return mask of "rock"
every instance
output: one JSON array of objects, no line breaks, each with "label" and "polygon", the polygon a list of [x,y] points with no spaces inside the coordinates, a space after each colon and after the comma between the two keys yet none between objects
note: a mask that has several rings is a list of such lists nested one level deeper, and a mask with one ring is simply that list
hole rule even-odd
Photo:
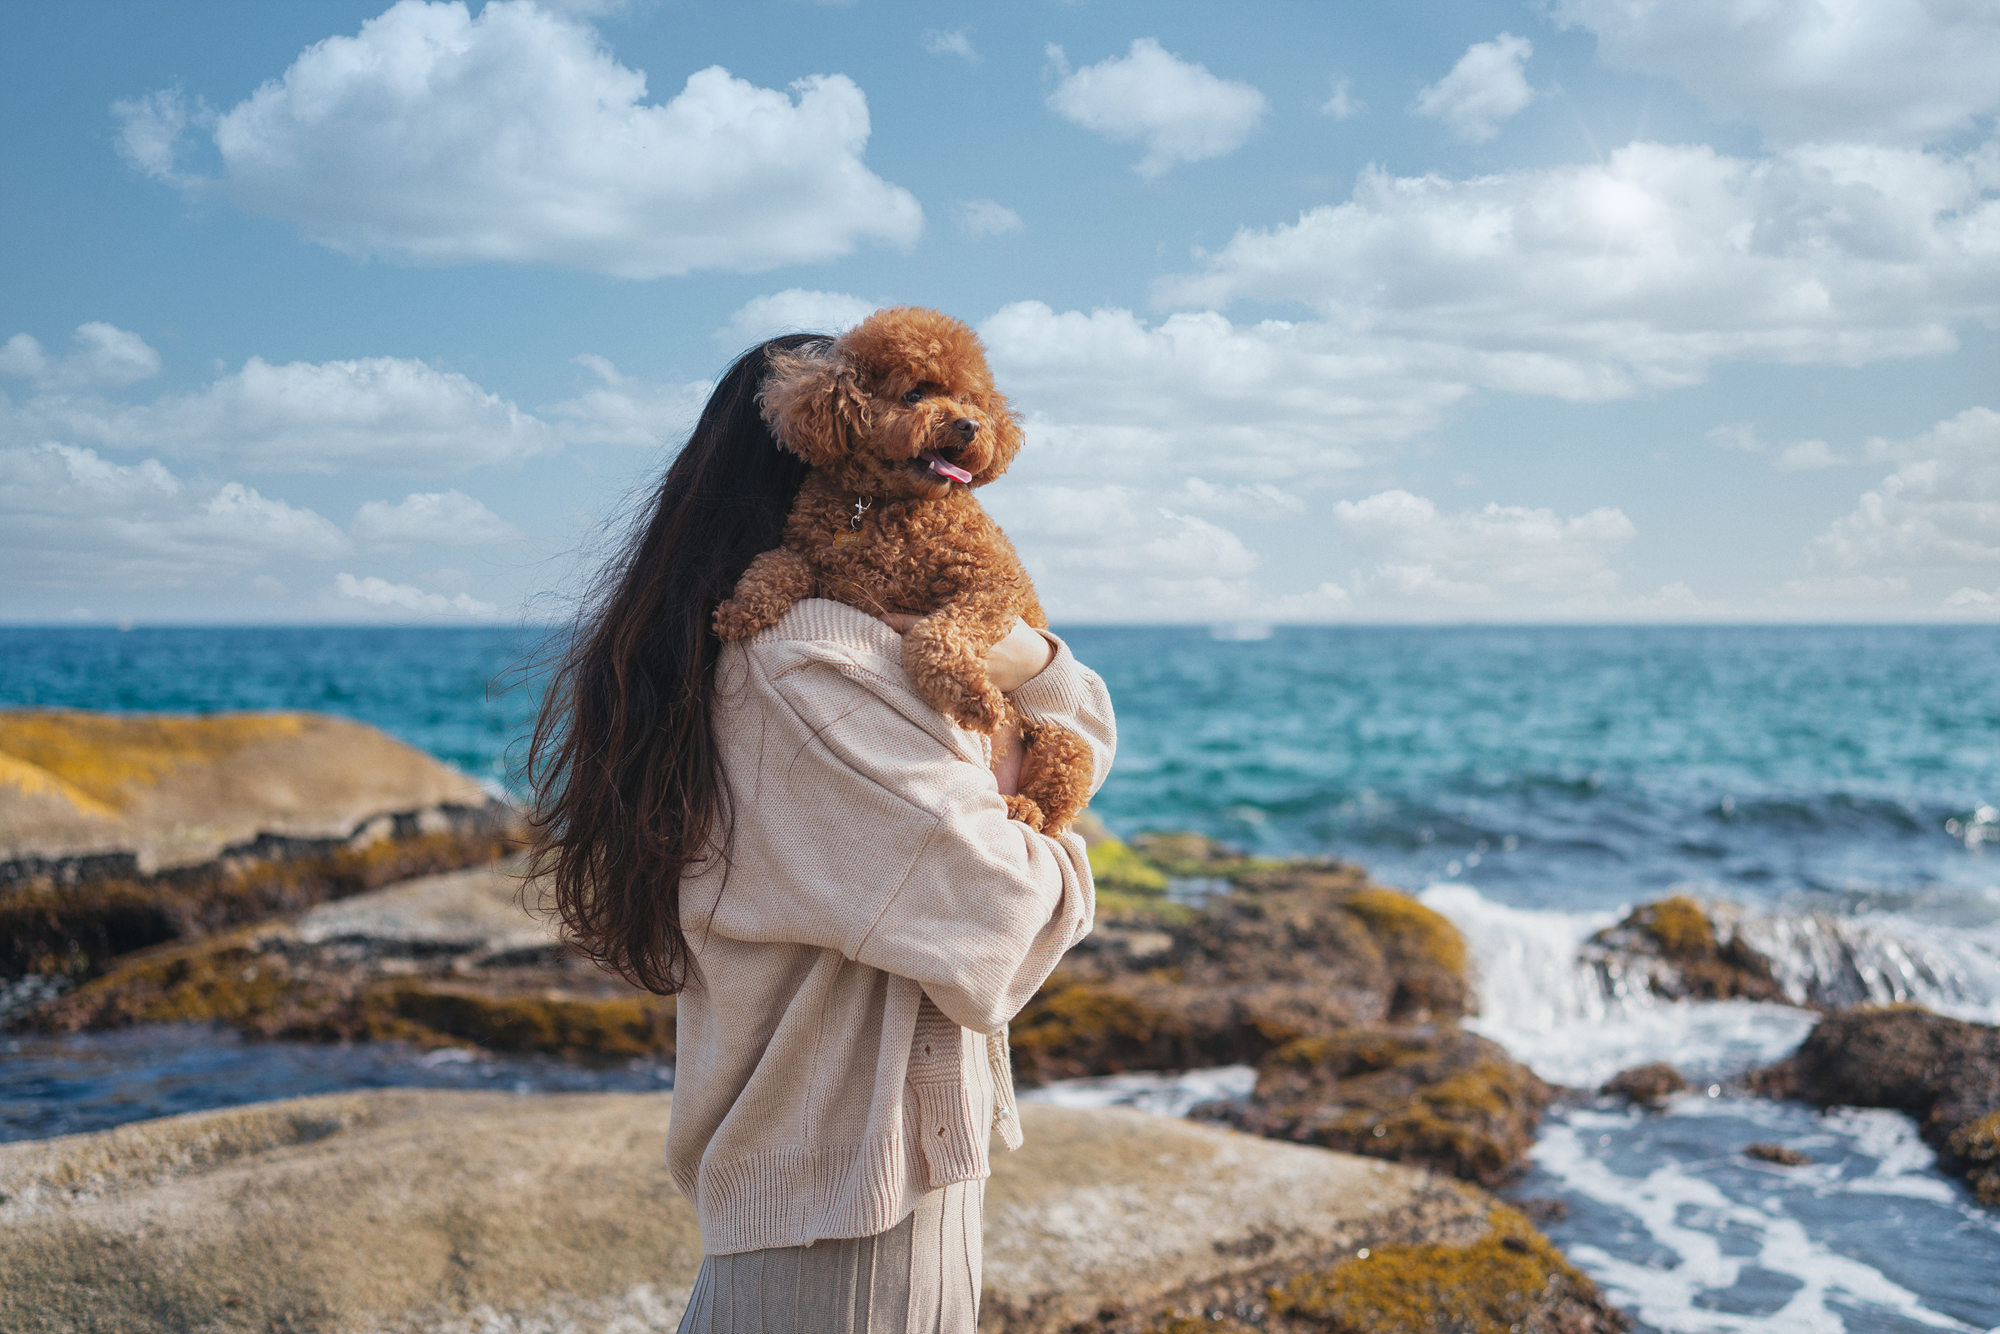
[{"label": "rock", "polygon": [[1541,1114],[1554,1095],[1549,1087],[1495,1043],[1453,1027],[1353,1028],[1328,1037],[1297,1039],[1274,1051],[1260,1064],[1255,1090],[1248,1105],[1207,1104],[1197,1113],[1266,1136],[1386,1158],[1493,1187],[1524,1169]]},{"label": "rock", "polygon": [[1571,1266],[1517,1211],[1495,1206],[1486,1234],[1471,1244],[1436,1243],[1380,1247],[1342,1261],[1327,1271],[1295,1277],[1274,1291],[1271,1306],[1275,1315],[1300,1319],[1296,1328],[1370,1334],[1429,1334],[1443,1329],[1471,1334],[1528,1334],[1529,1330],[1571,1334],[1622,1334],[1632,1322],[1603,1304],[1594,1284]]},{"label": "rock", "polygon": [[[1451,1019],[1467,1012],[1472,1002],[1464,943],[1450,922],[1406,896],[1373,884],[1358,867],[1318,863],[1264,863],[1213,852],[1213,846],[1189,834],[1158,865],[1228,870],[1235,880],[1198,912],[1107,921],[1071,954],[1017,1020],[1013,1032],[1017,1071],[1025,1084],[1132,1069],[1183,1068],[1253,1061],[1295,1037],[1331,1034],[1356,1024]],[[1142,836],[1151,861],[1167,836]]]},{"label": "rock", "polygon": [[1813,1161],[1809,1156],[1801,1152],[1779,1144],[1761,1142],[1748,1145],[1743,1151],[1746,1157],[1780,1166],[1790,1167],[1808,1165]]},{"label": "rock", "polygon": [[0,811],[0,883],[59,874],[64,864],[130,858],[130,871],[142,875],[216,860],[227,849],[259,839],[345,841],[378,817],[403,815],[413,823],[446,807],[482,808],[491,798],[474,780],[361,722],[307,713],[231,713],[202,716],[116,715],[71,710],[0,710],[0,785],[13,790]]},{"label": "rock", "polygon": [[316,908],[291,922],[269,922],[213,938],[137,953],[113,963],[103,975],[35,1011],[29,1022],[49,1030],[106,1029],[151,1022],[221,1022],[253,1037],[331,1040],[397,1039],[428,1046],[469,1044],[498,1051],[530,1051],[601,1057],[671,1059],[675,1001],[638,990],[559,949],[554,923],[521,907],[519,862],[414,880]]},{"label": "rock", "polygon": [[[661,1151],[671,1104],[668,1095],[538,1095],[396,1090],[309,1098],[137,1123],[99,1134],[0,1146],[0,1325],[12,1334],[172,1331],[394,1331],[672,1331],[702,1254],[692,1210],[671,1187]],[[1441,1309],[1518,1311],[1537,1333],[1573,1294],[1570,1273],[1523,1222],[1478,1192],[1399,1167],[1118,1109],[1085,1111],[1025,1105],[1026,1149],[997,1156],[986,1199],[985,1329],[1036,1334],[1105,1315],[1114,1328],[1144,1329],[1228,1289],[1255,1297],[1277,1284],[1300,1313],[1374,1294],[1390,1268],[1447,1293]],[[1354,1275],[1348,1258],[1363,1247],[1389,1263]]]},{"label": "rock", "polygon": [[1598,932],[1585,944],[1580,957],[1596,967],[1606,994],[1620,994],[1635,983],[1668,1000],[1736,998],[1771,1001],[1786,1001],[1785,991],[1776,978],[1771,960],[1753,947],[1735,930],[1724,936],[1709,910],[1691,898],[1677,896],[1639,907],[1618,924]]},{"label": "rock", "polygon": [[1601,1087],[1600,1092],[1607,1095],[1623,1097],[1637,1103],[1657,1105],[1674,1095],[1687,1091],[1689,1083],[1670,1063],[1655,1063],[1622,1071]]},{"label": "rock", "polygon": [[[514,813],[463,775],[361,724],[306,714],[242,714],[195,718],[0,711],[0,831],[0,983],[39,976],[64,986],[92,977],[119,955],[173,941],[194,940],[414,876],[494,861],[514,845]],[[0,988],[40,996],[48,987]]]},{"label": "rock", "polygon": [[1941,1169],[1965,1177],[1976,1198],[1991,1206],[2000,1206],[2000,1028],[1948,1018],[1913,1006],[1847,1010],[1822,1018],[1793,1055],[1750,1076],[1751,1088],[1767,1096],[1796,1098],[1815,1104],[1885,1107],[1906,1111],[1917,1120],[1923,1137],[1938,1150]]}]

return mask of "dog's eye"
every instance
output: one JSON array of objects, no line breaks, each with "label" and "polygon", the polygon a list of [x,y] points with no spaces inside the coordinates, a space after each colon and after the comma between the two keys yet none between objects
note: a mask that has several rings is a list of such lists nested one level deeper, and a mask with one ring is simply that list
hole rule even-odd
[{"label": "dog's eye", "polygon": [[903,395],[902,400],[906,405],[913,406],[920,402],[925,396],[922,388],[915,388]]}]

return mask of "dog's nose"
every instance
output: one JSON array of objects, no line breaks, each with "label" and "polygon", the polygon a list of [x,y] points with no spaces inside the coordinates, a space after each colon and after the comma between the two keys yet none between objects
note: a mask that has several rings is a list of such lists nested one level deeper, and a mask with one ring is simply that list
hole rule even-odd
[{"label": "dog's nose", "polygon": [[973,419],[962,417],[953,421],[953,426],[964,441],[969,442],[975,437],[979,428],[979,423]]}]

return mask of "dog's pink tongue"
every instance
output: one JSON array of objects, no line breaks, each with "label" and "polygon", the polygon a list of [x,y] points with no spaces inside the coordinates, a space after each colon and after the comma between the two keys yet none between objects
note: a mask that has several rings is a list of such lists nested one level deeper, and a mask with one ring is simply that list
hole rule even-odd
[{"label": "dog's pink tongue", "polygon": [[925,451],[922,456],[928,463],[931,469],[938,474],[965,484],[970,484],[974,478],[971,473],[953,464],[934,451]]}]

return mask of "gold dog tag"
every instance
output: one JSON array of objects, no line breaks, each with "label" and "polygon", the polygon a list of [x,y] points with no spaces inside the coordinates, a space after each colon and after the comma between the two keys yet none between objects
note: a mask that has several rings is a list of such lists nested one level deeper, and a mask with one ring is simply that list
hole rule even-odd
[{"label": "gold dog tag", "polygon": [[834,541],[835,547],[847,547],[862,544],[866,538],[866,533],[858,531],[847,531],[836,534]]}]

